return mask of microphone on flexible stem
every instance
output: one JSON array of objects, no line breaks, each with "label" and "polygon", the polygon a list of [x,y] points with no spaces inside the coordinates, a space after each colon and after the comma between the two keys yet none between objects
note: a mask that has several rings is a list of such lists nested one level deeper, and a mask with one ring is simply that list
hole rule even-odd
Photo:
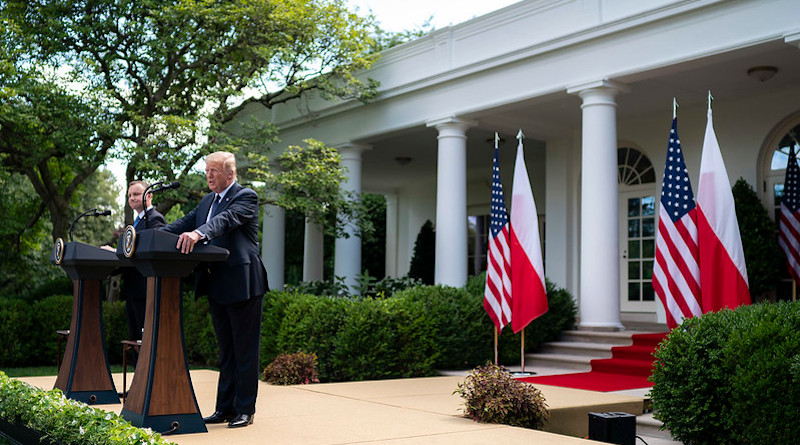
[{"label": "microphone on flexible stem", "polygon": [[158,192],[166,190],[175,189],[179,188],[181,184],[180,183],[179,181],[173,181],[168,184],[164,185],[160,185],[164,183],[158,183],[159,187],[154,187],[151,191],[151,193]]},{"label": "microphone on flexible stem", "polygon": [[163,180],[150,185],[146,188],[142,195],[142,208],[145,209],[145,214],[142,219],[146,219],[147,217],[146,212],[147,208],[146,197],[148,193],[153,193],[160,192],[165,190],[176,189],[180,186],[180,181],[175,181],[171,182],[165,186]]},{"label": "microphone on flexible stem", "polygon": [[70,242],[74,241],[73,240],[73,231],[74,227],[78,220],[85,216],[91,216],[95,217],[100,216],[107,216],[111,215],[111,210],[98,210],[97,208],[93,208],[84,212],[72,221],[69,228],[69,232]]}]

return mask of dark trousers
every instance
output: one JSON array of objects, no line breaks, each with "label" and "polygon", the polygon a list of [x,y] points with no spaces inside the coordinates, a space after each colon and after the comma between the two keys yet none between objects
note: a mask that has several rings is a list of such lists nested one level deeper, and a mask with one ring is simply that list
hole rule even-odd
[{"label": "dark trousers", "polygon": [[209,298],[209,307],[219,347],[219,363],[220,369],[216,405],[216,411],[241,414],[254,414],[260,372],[258,368],[259,363],[260,341],[263,296],[257,296],[244,301],[225,305],[216,302]]},{"label": "dark trousers", "polygon": [[126,303],[126,307],[128,326],[128,340],[142,340],[142,331],[144,324],[146,305],[146,299],[142,298],[135,298],[131,296],[127,296]]}]

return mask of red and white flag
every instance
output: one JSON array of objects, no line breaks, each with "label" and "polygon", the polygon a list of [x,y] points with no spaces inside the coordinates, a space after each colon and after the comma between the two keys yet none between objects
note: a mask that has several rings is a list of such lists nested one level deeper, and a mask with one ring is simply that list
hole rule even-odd
[{"label": "red and white flag", "polygon": [[677,130],[677,118],[673,118],[669,139],[660,200],[659,222],[656,246],[655,262],[652,281],[655,290],[665,308],[668,327],[673,330],[683,319],[701,315],[700,292],[700,280],[696,205]]},{"label": "red and white flag", "polygon": [[701,163],[697,197],[698,215],[698,238],[701,294],[702,298],[701,305],[703,313],[714,311],[727,307],[732,309],[751,302],[745,261],[733,197],[730,184],[712,122],[712,112],[709,106]]},{"label": "red and white flag", "polygon": [[511,321],[511,269],[510,265],[511,257],[509,243],[509,221],[504,199],[502,184],[500,178],[498,158],[498,148],[496,143],[493,161],[490,222],[487,259],[487,270],[483,306],[495,325],[498,332]]},{"label": "red and white flag", "polygon": [[538,218],[534,199],[525,163],[521,132],[520,132],[514,173],[511,212],[511,266],[512,302],[512,328],[515,334],[523,329],[534,319],[545,313],[548,309],[544,271],[538,225]]},{"label": "red and white flag", "polygon": [[793,146],[789,146],[789,157],[787,165],[783,193],[781,199],[781,213],[779,227],[779,244],[785,253],[789,270],[795,281],[800,284],[800,169]]}]

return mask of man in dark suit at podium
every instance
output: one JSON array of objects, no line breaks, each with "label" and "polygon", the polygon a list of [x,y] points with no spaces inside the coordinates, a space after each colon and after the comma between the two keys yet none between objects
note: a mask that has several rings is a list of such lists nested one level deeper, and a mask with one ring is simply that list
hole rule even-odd
[{"label": "man in dark suit at podium", "polygon": [[[125,299],[128,322],[128,340],[141,340],[145,314],[147,287],[147,278],[142,275],[134,268],[126,268],[122,275],[122,283],[121,292]],[[146,200],[146,209],[142,196],[148,185],[145,181],[132,181],[129,185],[127,194],[129,206],[133,209],[134,217],[133,227],[138,231],[153,229],[162,227],[166,224],[164,216],[152,206],[152,194],[148,193]]]},{"label": "man in dark suit at podium", "polygon": [[190,253],[198,241],[228,249],[230,253],[226,261],[197,266],[196,293],[208,295],[210,312],[218,342],[220,368],[215,413],[203,419],[208,424],[228,422],[228,427],[245,427],[253,422],[259,377],[258,362],[263,297],[267,290],[267,274],[260,257],[258,237],[258,198],[256,192],[237,183],[235,156],[227,152],[215,152],[206,157],[206,180],[212,192],[205,196],[197,206],[184,217],[166,226],[163,230],[180,234],[176,247],[184,253]]}]

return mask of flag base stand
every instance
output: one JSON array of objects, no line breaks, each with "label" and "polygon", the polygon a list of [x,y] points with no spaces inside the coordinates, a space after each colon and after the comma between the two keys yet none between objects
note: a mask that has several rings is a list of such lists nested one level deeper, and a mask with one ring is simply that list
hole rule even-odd
[{"label": "flag base stand", "polygon": [[524,372],[512,372],[511,374],[513,378],[529,377],[537,374],[535,373],[537,372],[528,371]]}]

